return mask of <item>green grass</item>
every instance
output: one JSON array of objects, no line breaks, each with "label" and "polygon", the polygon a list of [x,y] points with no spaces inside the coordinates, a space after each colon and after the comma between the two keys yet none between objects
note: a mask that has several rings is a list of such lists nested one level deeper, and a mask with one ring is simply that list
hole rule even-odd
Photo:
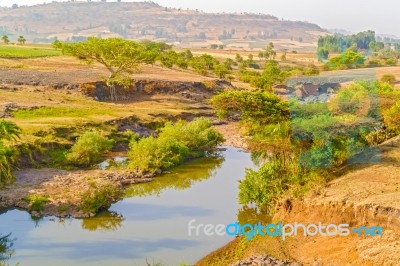
[{"label": "green grass", "polygon": [[54,56],[58,56],[62,54],[61,51],[52,49],[40,48],[25,47],[19,46],[7,46],[1,45],[0,48],[0,58],[32,58],[43,57]]},{"label": "green grass", "polygon": [[92,116],[97,115],[113,115],[113,112],[108,109],[83,108],[58,107],[42,107],[37,109],[31,110],[19,110],[14,113],[14,117],[18,119],[29,119],[38,118],[59,117],[70,117],[79,118]]}]

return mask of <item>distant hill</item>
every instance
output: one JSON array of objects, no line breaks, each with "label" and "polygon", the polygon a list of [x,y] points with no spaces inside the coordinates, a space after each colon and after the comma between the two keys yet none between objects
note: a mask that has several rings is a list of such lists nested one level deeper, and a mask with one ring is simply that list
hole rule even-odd
[{"label": "distant hill", "polygon": [[319,36],[328,34],[328,32],[317,25],[305,22],[298,22],[282,20],[270,15],[241,13],[243,14],[205,13],[193,10],[170,9],[151,2],[59,2],[52,3],[33,6],[24,6],[16,8],[3,9],[0,13],[0,35],[8,35],[13,42],[19,35],[23,35],[30,42],[52,42],[56,38],[63,40],[77,40],[89,36],[109,37],[116,36],[131,39],[144,39],[164,41],[178,46],[193,47],[207,47],[212,44],[223,44],[232,48],[261,48],[272,39],[277,47],[289,49],[315,47],[315,43]]}]

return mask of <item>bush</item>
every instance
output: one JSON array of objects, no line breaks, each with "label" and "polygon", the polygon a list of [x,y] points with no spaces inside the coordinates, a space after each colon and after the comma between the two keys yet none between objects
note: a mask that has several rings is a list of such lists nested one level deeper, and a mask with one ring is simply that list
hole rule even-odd
[{"label": "bush", "polygon": [[28,202],[30,205],[30,210],[33,211],[40,211],[44,210],[44,207],[47,202],[49,202],[49,200],[47,196],[37,195],[30,195],[24,198],[24,200]]},{"label": "bush", "polygon": [[203,118],[199,118],[189,123],[183,121],[179,121],[175,124],[171,123],[167,123],[157,138],[152,137],[144,138],[138,141],[131,141],[129,156],[130,160],[129,167],[144,172],[148,171],[154,173],[160,169],[166,169],[179,164],[188,159],[204,156],[206,152],[211,151],[219,144],[223,141],[222,135],[212,128],[211,122]]},{"label": "bush", "polygon": [[308,169],[302,169],[295,160],[285,159],[282,157],[277,157],[265,164],[257,171],[251,169],[247,169],[245,178],[239,183],[239,202],[242,204],[255,204],[261,208],[270,208],[274,206],[277,200],[285,194],[292,194],[298,196],[308,191],[310,185],[315,181],[320,180],[318,176]]},{"label": "bush", "polygon": [[81,202],[78,207],[78,209],[88,214],[94,214],[101,210],[106,209],[111,206],[111,204],[119,198],[121,194],[119,187],[109,181],[101,183],[89,182],[89,187],[86,191],[81,194]]},{"label": "bush", "polygon": [[347,50],[347,51],[340,55],[336,57],[331,58],[328,63],[327,63],[330,69],[334,69],[335,70],[340,69],[357,68],[363,66],[365,61],[365,57],[361,54],[353,51],[351,50]]},{"label": "bush", "polygon": [[386,74],[382,76],[381,81],[381,82],[386,83],[387,83],[393,86],[395,84],[396,80],[395,76],[390,74]]},{"label": "bush", "polygon": [[111,149],[114,141],[108,139],[104,137],[96,130],[90,130],[92,131],[87,131],[82,135],[78,139],[67,156],[67,161],[75,165],[80,166],[88,166],[99,161],[103,153]]}]

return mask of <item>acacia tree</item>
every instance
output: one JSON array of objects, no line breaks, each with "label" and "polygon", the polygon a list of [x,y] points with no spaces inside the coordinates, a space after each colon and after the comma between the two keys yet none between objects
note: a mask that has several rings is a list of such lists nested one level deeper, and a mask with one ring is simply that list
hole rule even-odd
[{"label": "acacia tree", "polygon": [[102,39],[93,37],[89,37],[86,41],[75,43],[64,43],[62,47],[63,53],[74,56],[90,64],[96,62],[106,67],[109,72],[109,75],[106,79],[106,83],[110,88],[111,98],[112,102],[116,100],[116,85],[128,87],[132,84],[132,75],[139,70],[140,65],[154,63],[159,54],[170,47],[162,43],[157,43],[151,42],[143,43],[117,38]]},{"label": "acacia tree", "polygon": [[10,42],[9,37],[7,35],[3,35],[1,38],[4,43],[7,44]]},{"label": "acacia tree", "polygon": [[20,35],[22,36],[19,36],[18,41],[17,39],[18,43],[23,44],[25,44],[26,40],[24,37],[25,36]]}]

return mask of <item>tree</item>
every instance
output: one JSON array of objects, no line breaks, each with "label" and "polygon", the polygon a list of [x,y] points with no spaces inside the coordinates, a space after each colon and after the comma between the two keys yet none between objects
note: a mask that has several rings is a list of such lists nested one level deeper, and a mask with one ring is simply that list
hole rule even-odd
[{"label": "tree", "polygon": [[102,39],[91,37],[85,41],[77,43],[67,43],[63,44],[63,53],[74,56],[90,64],[91,63],[96,62],[102,64],[110,72],[106,82],[110,88],[111,96],[111,100],[117,100],[116,97],[115,85],[126,87],[130,86],[132,82],[131,75],[135,73],[139,68],[140,65],[154,63],[159,54],[169,47],[164,44],[151,42],[142,43],[116,38]]},{"label": "tree", "polygon": [[226,64],[219,64],[214,67],[214,73],[217,77],[221,78],[225,78],[227,74],[231,73],[230,72],[225,65]]},{"label": "tree", "polygon": [[62,47],[62,43],[60,42],[62,41],[56,40],[52,43],[52,47],[55,49],[61,49]]},{"label": "tree", "polygon": [[365,61],[365,57],[361,54],[348,49],[347,51],[342,54],[336,57],[331,58],[328,63],[328,66],[332,69],[340,69],[355,68],[359,67],[363,65]]},{"label": "tree", "polygon": [[242,62],[243,61],[243,57],[239,54],[238,55],[237,53],[235,58],[238,63]]},{"label": "tree", "polygon": [[2,41],[6,44],[8,44],[10,41],[7,35],[3,35],[1,39],[2,39]]},{"label": "tree", "polygon": [[278,83],[281,83],[287,78],[288,74],[287,72],[281,70],[278,63],[275,61],[268,61],[263,72],[260,77],[254,80],[252,85],[254,85],[259,88],[265,90],[271,91],[273,86]]},{"label": "tree", "polygon": [[318,61],[320,61],[327,60],[329,56],[329,50],[325,47],[319,47],[317,53],[317,57]]},{"label": "tree", "polygon": [[25,36],[20,35],[22,36],[19,36],[18,41],[17,39],[18,43],[23,44],[25,44],[26,40],[24,37]]},{"label": "tree", "polygon": [[264,56],[263,57],[267,59],[271,59],[272,58],[274,60],[276,56],[276,52],[275,52],[273,43],[271,41],[265,49],[263,53]]}]

